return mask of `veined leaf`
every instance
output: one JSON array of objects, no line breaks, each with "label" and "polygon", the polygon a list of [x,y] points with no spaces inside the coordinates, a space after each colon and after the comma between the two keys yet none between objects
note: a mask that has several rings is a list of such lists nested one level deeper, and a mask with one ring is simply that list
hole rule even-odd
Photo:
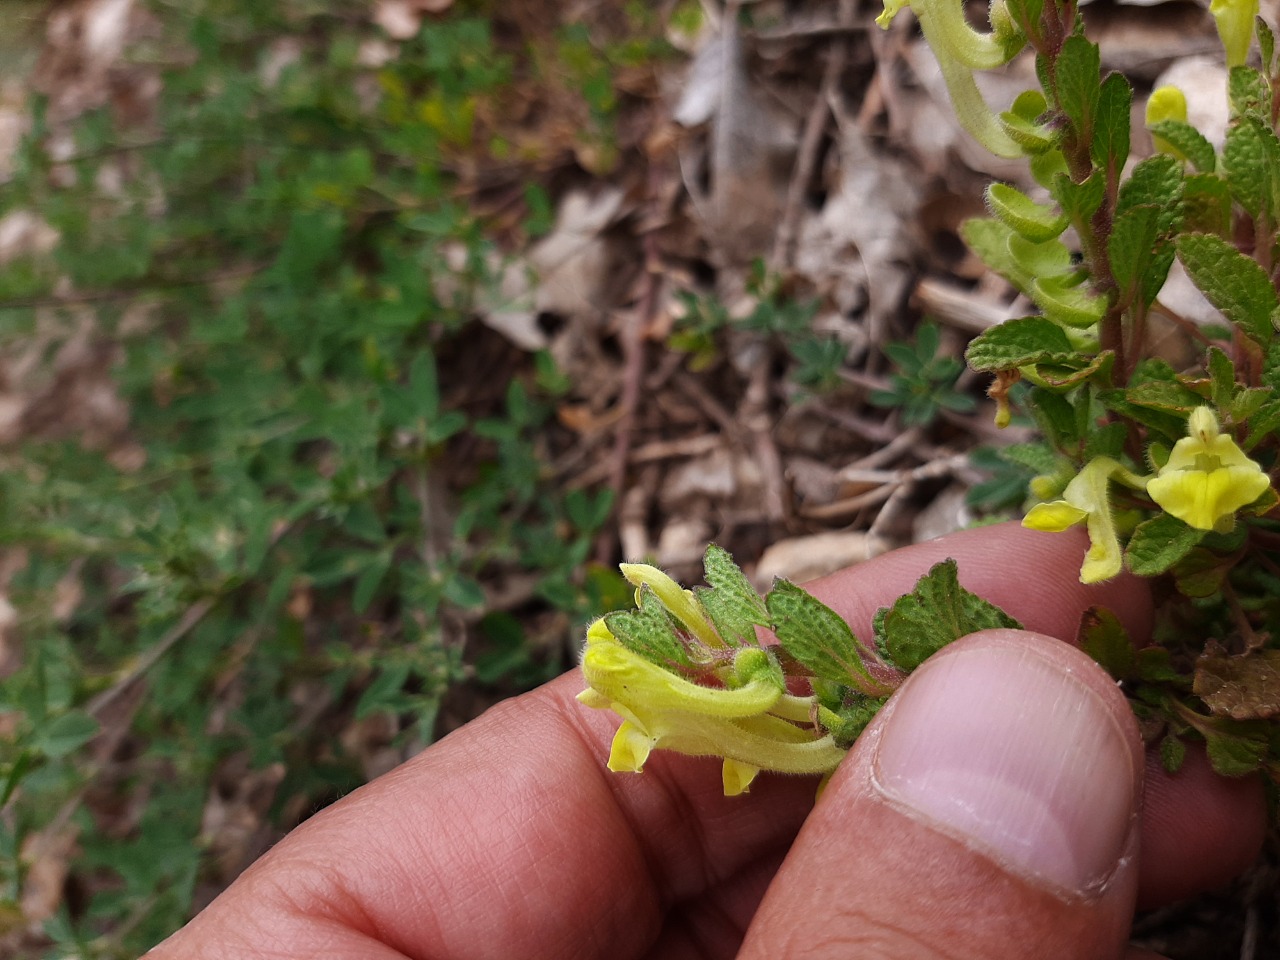
[{"label": "veined leaf", "polygon": [[1100,55],[1098,46],[1081,35],[1074,35],[1067,38],[1062,47],[1056,64],[1057,81],[1056,90],[1058,101],[1063,111],[1084,140],[1090,140],[1094,129],[1094,123],[1101,91],[1100,70]]},{"label": "veined leaf", "polygon": [[1177,240],[1178,255],[1194,283],[1223,315],[1254,340],[1265,346],[1273,336],[1271,317],[1278,305],[1276,292],[1263,268],[1256,262],[1216,235],[1208,234],[1187,234]]},{"label": "veined leaf", "polygon": [[1065,216],[1037,203],[1020,191],[1006,184],[996,182],[989,185],[986,191],[986,200],[989,210],[1001,221],[1021,236],[1035,243],[1041,243],[1054,239],[1066,229],[1068,221]]},{"label": "veined leaf", "polygon": [[871,695],[881,695],[885,692],[871,677],[861,658],[857,638],[845,620],[812,595],[786,580],[778,580],[764,600],[776,634],[784,650],[819,678],[834,683],[851,686]]},{"label": "veined leaf", "polygon": [[1010,369],[1053,358],[1075,357],[1069,338],[1060,327],[1047,318],[1034,316],[1008,320],[985,331],[971,342],[966,352],[966,358],[972,369],[989,372]]},{"label": "veined leaf", "polygon": [[1127,80],[1120,73],[1112,72],[1103,80],[1097,104],[1097,111],[1091,148],[1091,154],[1096,165],[1105,170],[1109,168],[1117,172],[1123,167],[1128,156],[1130,147],[1130,113],[1132,102],[1132,90]]},{"label": "veined leaf", "polygon": [[1213,173],[1216,163],[1216,155],[1212,144],[1200,131],[1186,122],[1175,120],[1161,120],[1149,125],[1148,129],[1153,137],[1159,138],[1178,151],[1201,173]]},{"label": "veined leaf", "polygon": [[1130,571],[1143,576],[1154,576],[1164,573],[1180,561],[1202,540],[1206,532],[1192,527],[1180,520],[1167,514],[1162,514],[1140,524],[1136,527],[1126,549],[1125,560]]}]

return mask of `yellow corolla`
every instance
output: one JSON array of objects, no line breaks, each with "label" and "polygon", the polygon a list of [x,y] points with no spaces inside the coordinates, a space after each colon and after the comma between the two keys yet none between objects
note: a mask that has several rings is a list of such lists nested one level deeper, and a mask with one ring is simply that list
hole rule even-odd
[{"label": "yellow corolla", "polygon": [[1260,5],[1259,0],[1211,0],[1210,11],[1215,21],[1226,55],[1226,64],[1229,68],[1245,64],[1255,27],[1255,19],[1259,13]]},{"label": "yellow corolla", "polygon": [[1140,489],[1143,481],[1112,458],[1098,457],[1088,463],[1066,486],[1062,499],[1037,505],[1029,511],[1023,521],[1023,526],[1041,531],[1060,532],[1082,522],[1086,523],[1091,544],[1081,569],[1080,580],[1085,583],[1099,582],[1117,575],[1122,567],[1123,555],[1115,525],[1109,495],[1109,484],[1113,479]]},{"label": "yellow corolla", "polygon": [[612,743],[607,767],[614,772],[641,772],[653,749],[664,749],[691,755],[713,755],[723,758],[723,786],[727,796],[745,792],[760,769],[797,774],[824,773],[834,769],[846,753],[830,736],[817,736],[810,724],[797,722],[796,717],[808,717],[798,698],[788,695],[780,673],[766,668],[771,661],[766,653],[758,648],[739,651],[734,660],[741,682],[737,686],[707,687],[673,674],[624,647],[600,620],[590,628],[581,666],[588,686],[577,698],[587,707],[610,710],[623,719]]},{"label": "yellow corolla", "polygon": [[1165,512],[1198,529],[1226,532],[1234,527],[1236,512],[1260,498],[1270,488],[1270,479],[1258,463],[1248,458],[1231,437],[1222,433],[1213,412],[1206,406],[1193,410],[1188,423],[1188,436],[1176,442],[1167,462],[1147,484],[1147,493]]}]

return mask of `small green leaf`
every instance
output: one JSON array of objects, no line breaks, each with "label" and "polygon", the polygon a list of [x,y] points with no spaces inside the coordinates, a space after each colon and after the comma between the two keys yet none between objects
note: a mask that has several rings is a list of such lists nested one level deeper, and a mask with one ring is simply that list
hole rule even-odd
[{"label": "small green leaf", "polygon": [[1138,206],[1153,205],[1163,211],[1168,211],[1161,219],[1161,233],[1165,232],[1176,213],[1182,191],[1183,175],[1182,165],[1174,158],[1165,154],[1157,154],[1142,161],[1135,166],[1128,179],[1121,185],[1117,201],[1117,212],[1121,213]]},{"label": "small green leaf", "polygon": [[1103,667],[1117,682],[1129,678],[1135,670],[1135,647],[1116,614],[1104,607],[1092,606],[1082,615],[1077,637],[1081,649]]},{"label": "small green leaf", "polygon": [[1259,443],[1280,430],[1280,398],[1267,402],[1248,419],[1248,434],[1242,446],[1245,451],[1249,451]]},{"label": "small green leaf", "polygon": [[866,727],[888,700],[887,698],[866,696],[856,694],[848,698],[848,702],[842,703],[828,715],[822,714],[819,719],[831,735],[837,745],[846,749],[851,747]]},{"label": "small green leaf", "polygon": [[1264,733],[1251,728],[1237,732],[1238,728],[1224,725],[1216,726],[1200,725],[1199,730],[1205,736],[1206,752],[1214,771],[1223,776],[1232,777],[1246,776],[1258,770],[1270,752],[1270,744]]},{"label": "small green leaf", "polygon": [[1280,162],[1280,144],[1273,130],[1253,118],[1246,117],[1231,126],[1227,133],[1222,156],[1222,165],[1233,197],[1253,217],[1258,218],[1270,205],[1276,163]]},{"label": "small green leaf", "polygon": [[624,647],[658,665],[664,667],[693,665],[686,648],[677,634],[675,622],[647,584],[640,588],[640,604],[638,610],[614,612],[605,616],[605,626]]},{"label": "small green leaf", "polygon": [[876,643],[898,667],[909,672],[942,647],[965,635],[984,629],[1003,628],[1020,629],[1020,624],[997,607],[961,587],[958,581],[958,568],[955,559],[948,559],[936,565],[917,582],[911,594],[899,598],[878,622]]},{"label": "small green leaf", "polygon": [[1255,18],[1255,31],[1260,50],[1262,73],[1271,76],[1276,46],[1274,33],[1266,20],[1259,16]]},{"label": "small green leaf", "polygon": [[1216,155],[1213,145],[1200,131],[1186,122],[1174,120],[1162,120],[1151,124],[1148,128],[1153,137],[1159,138],[1184,155],[1196,169],[1202,173],[1213,173],[1216,165]]},{"label": "small green leaf", "polygon": [[1132,90],[1127,80],[1120,73],[1112,72],[1103,80],[1097,106],[1097,114],[1091,146],[1091,154],[1096,165],[1105,170],[1109,168],[1117,172],[1122,169],[1129,154],[1130,144],[1130,115],[1132,100]]},{"label": "small green leaf", "polygon": [[1048,277],[1040,276],[1033,283],[1029,295],[1049,319],[1064,325],[1077,328],[1087,328],[1097,323],[1105,313],[1108,305],[1107,297],[1091,293],[1086,284],[1077,282],[1072,278]]},{"label": "small green leaf", "polygon": [[1033,316],[1008,320],[985,331],[971,342],[966,352],[966,359],[974,370],[988,372],[1010,369],[1052,358],[1073,357],[1074,353],[1069,339],[1061,327],[1046,318]]},{"label": "small green leaf", "polygon": [[1038,426],[1053,446],[1059,449],[1068,449],[1079,443],[1082,433],[1074,407],[1067,398],[1041,386],[1035,386],[1031,392],[1029,406]]},{"label": "small green leaf", "polygon": [[1225,239],[1230,237],[1232,201],[1230,189],[1226,181],[1213,174],[1200,174],[1187,177],[1184,181],[1182,206],[1183,228],[1187,232],[1216,234]]},{"label": "small green leaf", "polygon": [[1242,65],[1231,68],[1228,78],[1228,98],[1233,114],[1253,117],[1262,122],[1269,122],[1271,113],[1271,102],[1272,96],[1270,84],[1261,72],[1251,67]]},{"label": "small green leaf", "polygon": [[1133,207],[1116,217],[1108,242],[1108,256],[1111,263],[1113,277],[1121,293],[1122,303],[1137,285],[1147,267],[1156,244],[1158,207],[1153,204]]},{"label": "small green leaf", "polygon": [[1175,517],[1163,513],[1138,525],[1135,529],[1126,549],[1125,558],[1127,566],[1133,573],[1144,576],[1156,576],[1167,571],[1180,561],[1203,539],[1205,531],[1195,529]]},{"label": "small green leaf", "polygon": [[1208,234],[1187,234],[1177,240],[1178,255],[1192,280],[1219,311],[1242,331],[1260,344],[1267,345],[1272,337],[1271,315],[1278,305],[1276,292],[1263,268],[1256,262],[1216,235]]},{"label": "small green leaf", "polygon": [[1033,156],[1047,153],[1057,145],[1057,136],[1051,129],[1010,111],[1005,111],[998,115],[999,124],[1008,137],[1025,151]]},{"label": "small green leaf", "polygon": [[365,612],[390,568],[391,557],[389,553],[379,553],[373,555],[356,580],[352,596],[352,611],[358,616]]},{"label": "small green leaf", "polygon": [[1078,224],[1086,223],[1100,207],[1106,192],[1106,177],[1100,172],[1095,172],[1084,181],[1078,184],[1072,181],[1064,172],[1053,178],[1052,195],[1072,222]]},{"label": "small green leaf", "polygon": [[1085,143],[1091,139],[1094,127],[1094,121],[1101,91],[1100,74],[1100,55],[1098,46],[1081,35],[1072,35],[1063,44],[1056,63],[1057,84],[1056,91],[1059,105]]},{"label": "small green leaf", "polygon": [[75,710],[61,714],[48,723],[37,726],[32,741],[33,748],[50,758],[61,758],[75,751],[95,736],[100,729],[97,721],[86,712]]},{"label": "small green leaf", "polygon": [[1067,389],[1092,380],[1109,382],[1109,373],[1114,362],[1115,356],[1113,351],[1105,350],[1090,358],[1086,355],[1077,355],[1063,361],[1055,358],[1035,364],[1036,375],[1048,386],[1060,389]]},{"label": "small green leaf", "polygon": [[1171,732],[1160,741],[1159,752],[1162,765],[1167,773],[1176,774],[1181,768],[1186,755],[1186,747],[1182,740]]},{"label": "small green leaf", "polygon": [[972,218],[961,223],[960,233],[966,244],[989,268],[1007,280],[1018,290],[1025,292],[1032,279],[1028,271],[1019,264],[1010,250],[1010,239],[1017,236],[1011,228],[995,218]]},{"label": "small green leaf", "polygon": [[1181,384],[1170,380],[1152,380],[1137,384],[1125,391],[1125,398],[1131,403],[1136,405],[1164,411],[1186,414],[1204,403],[1201,397]]},{"label": "small green leaf", "polygon": [[1211,383],[1211,398],[1214,405],[1221,409],[1226,408],[1234,397],[1237,386],[1235,379],[1235,366],[1230,357],[1218,346],[1209,346],[1207,353],[1207,367]]},{"label": "small green leaf", "polygon": [[1066,217],[1037,203],[1020,191],[1006,184],[996,182],[989,185],[986,192],[987,205],[992,214],[1023,237],[1035,243],[1041,243],[1054,239],[1062,233],[1069,224]]},{"label": "small green leaf", "polygon": [[778,580],[765,599],[774,630],[784,650],[817,677],[828,682],[852,686],[870,695],[883,695],[884,691],[871,677],[861,657],[857,638],[845,620],[812,595],[786,580]]},{"label": "small green leaf", "polygon": [[697,589],[695,593],[722,638],[731,643],[755,643],[755,626],[769,626],[770,618],[763,599],[754,588],[727,551],[713,544],[708,546],[704,556],[704,568],[706,581],[713,589]]}]

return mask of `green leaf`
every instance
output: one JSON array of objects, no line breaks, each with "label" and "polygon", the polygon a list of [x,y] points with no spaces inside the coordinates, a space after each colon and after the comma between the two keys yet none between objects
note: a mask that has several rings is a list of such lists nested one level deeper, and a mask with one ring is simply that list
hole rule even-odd
[{"label": "green leaf", "polygon": [[961,637],[980,630],[998,628],[1020,629],[1020,624],[997,607],[961,587],[958,581],[958,568],[955,559],[948,559],[936,565],[916,583],[912,593],[898,599],[878,621],[876,643],[900,669],[910,672],[939,649]]},{"label": "green leaf", "polygon": [[1196,726],[1205,737],[1206,751],[1214,771],[1223,776],[1232,777],[1246,776],[1258,770],[1270,752],[1270,745],[1264,730],[1257,730],[1257,725],[1233,724],[1227,721],[1222,721],[1216,725],[1200,724]]},{"label": "green leaf", "polygon": [[1037,385],[1032,389],[1029,400],[1030,408],[1039,428],[1055,448],[1066,450],[1078,444],[1081,437],[1081,431],[1074,407],[1067,398]]},{"label": "green leaf", "polygon": [[1182,194],[1183,173],[1182,166],[1175,158],[1165,154],[1157,154],[1142,161],[1134,167],[1128,179],[1121,185],[1117,201],[1117,213],[1122,213],[1137,206],[1154,205],[1164,213],[1160,221],[1161,233],[1166,232],[1177,212],[1177,206]]},{"label": "green leaf", "polygon": [[1072,357],[1061,360],[1054,358],[1035,364],[1036,375],[1048,386],[1060,389],[1067,389],[1091,380],[1109,382],[1109,372],[1114,362],[1115,356],[1113,351],[1105,350],[1093,357],[1078,354]]},{"label": "green leaf", "polygon": [[1056,89],[1058,103],[1085,143],[1091,139],[1101,90],[1100,75],[1100,55],[1098,46],[1081,35],[1074,35],[1067,38],[1062,47],[1056,63],[1057,84]]},{"label": "green leaf", "polygon": [[1114,279],[1120,291],[1122,303],[1137,285],[1148,265],[1155,247],[1158,228],[1157,220],[1159,208],[1153,205],[1134,206],[1116,217],[1108,242],[1108,254]]},{"label": "green leaf", "polygon": [[1271,316],[1278,306],[1277,295],[1266,273],[1259,264],[1216,235],[1208,234],[1187,234],[1177,240],[1178,255],[1192,280],[1219,311],[1243,332],[1264,346],[1269,343],[1273,335]]},{"label": "green leaf", "polygon": [[1137,384],[1125,391],[1125,397],[1131,404],[1169,412],[1188,414],[1197,407],[1204,405],[1201,397],[1181,384],[1170,380],[1152,380]]},{"label": "green leaf", "polygon": [[1057,144],[1057,136],[1052,129],[1019,115],[1012,111],[1004,111],[996,117],[1005,134],[1025,151],[1033,156],[1044,154],[1054,149]]},{"label": "green leaf", "polygon": [[391,558],[390,553],[380,553],[374,555],[356,579],[352,597],[352,611],[357,615],[361,615],[365,612],[390,568]]},{"label": "green leaf", "polygon": [[1183,229],[1188,232],[1217,234],[1225,239],[1230,237],[1232,201],[1230,189],[1226,181],[1213,174],[1200,174],[1187,177],[1184,181],[1182,205]]},{"label": "green leaf", "polygon": [[1176,774],[1181,768],[1186,756],[1186,747],[1182,740],[1171,732],[1160,741],[1159,752],[1162,766],[1167,773]]},{"label": "green leaf", "polygon": [[1106,188],[1106,177],[1100,172],[1096,172],[1078,185],[1063,172],[1054,177],[1051,193],[1060,206],[1074,224],[1085,224],[1099,208],[1105,196]]},{"label": "green leaf", "polygon": [[1023,292],[1029,287],[1032,278],[1028,271],[1018,263],[1009,248],[1010,239],[1017,236],[1011,228],[995,218],[972,218],[961,223],[960,232],[966,244],[989,268],[1010,282],[1016,288]]},{"label": "green leaf", "polygon": [[711,543],[707,548],[704,557],[705,577],[712,590],[700,589],[695,591],[704,609],[713,622],[722,638],[731,643],[754,643],[756,638],[754,626],[769,626],[770,620],[765,603],[727,551]]},{"label": "green leaf", "polygon": [[1265,404],[1248,419],[1248,434],[1242,446],[1245,451],[1250,450],[1258,444],[1280,430],[1280,397]]},{"label": "green leaf", "polygon": [[1202,173],[1213,173],[1216,165],[1216,155],[1213,145],[1200,131],[1186,122],[1174,120],[1163,120],[1150,124],[1148,129],[1153,137],[1159,138],[1184,155],[1195,168]]},{"label": "green leaf", "polygon": [[1270,121],[1272,96],[1270,84],[1261,72],[1252,67],[1240,65],[1231,68],[1228,78],[1228,98],[1233,114],[1249,116],[1265,123]]},{"label": "green leaf", "polygon": [[1218,346],[1209,346],[1207,353],[1207,367],[1212,387],[1211,398],[1214,405],[1222,409],[1229,405],[1236,392],[1235,367],[1230,357]]},{"label": "green leaf", "polygon": [[1097,106],[1097,114],[1091,146],[1091,154],[1096,165],[1105,170],[1109,168],[1117,172],[1122,169],[1129,154],[1130,144],[1130,115],[1132,99],[1132,90],[1127,80],[1120,73],[1112,72],[1103,80]]},{"label": "green leaf", "polygon": [[640,604],[638,610],[614,612],[605,616],[605,625],[617,640],[627,649],[664,668],[676,665],[687,667],[693,665],[685,646],[677,634],[675,623],[652,590],[646,585],[640,588]]},{"label": "green leaf", "polygon": [[774,629],[784,650],[818,678],[834,683],[852,686],[870,695],[882,695],[885,691],[871,678],[859,652],[859,642],[845,620],[812,595],[786,580],[778,580],[764,600]]},{"label": "green leaf", "polygon": [[971,342],[966,352],[966,360],[975,371],[989,372],[1009,369],[1048,359],[1073,357],[1075,353],[1065,331],[1046,317],[1033,317],[1011,319],[988,329]]},{"label": "green leaf", "polygon": [[1064,325],[1079,328],[1087,328],[1097,323],[1105,313],[1108,305],[1107,297],[1091,293],[1087,285],[1072,278],[1041,276],[1034,280],[1029,295],[1048,318]]},{"label": "green leaf", "polygon": [[1280,147],[1275,132],[1255,119],[1246,117],[1232,125],[1227,133],[1222,156],[1222,165],[1233,197],[1255,219],[1270,207],[1276,163],[1280,161]]},{"label": "green leaf", "polygon": [[1082,616],[1078,632],[1078,641],[1081,649],[1103,667],[1117,682],[1129,678],[1135,670],[1135,647],[1117,616],[1106,607],[1090,606]]},{"label": "green leaf", "polygon": [[73,710],[62,714],[48,722],[37,726],[32,741],[33,748],[50,758],[61,758],[73,752],[85,744],[97,734],[100,728],[98,722],[86,712]]},{"label": "green leaf", "polygon": [[1268,23],[1260,16],[1256,16],[1255,21],[1255,31],[1260,50],[1262,73],[1271,76],[1276,46],[1274,33]]},{"label": "green leaf", "polygon": [[1037,203],[1020,191],[1006,184],[996,182],[989,185],[986,191],[986,203],[992,214],[1021,236],[1035,243],[1041,243],[1054,239],[1062,233],[1069,224],[1066,217]]},{"label": "green leaf", "polygon": [[1125,558],[1127,566],[1133,573],[1143,576],[1156,576],[1166,572],[1179,562],[1203,539],[1205,531],[1195,529],[1175,517],[1163,513],[1136,526],[1126,549]]}]

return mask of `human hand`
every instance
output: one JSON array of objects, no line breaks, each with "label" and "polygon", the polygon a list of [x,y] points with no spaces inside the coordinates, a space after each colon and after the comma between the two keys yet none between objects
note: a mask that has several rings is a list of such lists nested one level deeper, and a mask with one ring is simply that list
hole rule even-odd
[{"label": "human hand", "polygon": [[933,563],[954,556],[964,586],[1002,606],[1033,632],[989,631],[954,643],[915,673],[859,740],[814,806],[814,779],[762,776],[745,797],[723,797],[718,762],[658,752],[641,775],[612,775],[603,766],[616,720],[573,701],[583,682],[575,672],[495,708],[415,758],[314,816],[261,859],[193,922],[148,955],[148,960],[305,957],[374,960],[410,957],[632,958],[868,956],[902,958],[1120,957],[1136,901],[1149,907],[1218,884],[1248,866],[1261,844],[1266,816],[1259,782],[1218,778],[1194,750],[1176,777],[1149,759],[1144,764],[1132,714],[1113,682],[1084,655],[1051,637],[1073,637],[1082,611],[1096,603],[1113,608],[1135,638],[1147,635],[1151,610],[1143,582],[1124,577],[1086,588],[1076,578],[1084,537],[1045,536],[1007,526],[970,531],[893,553],[807,586],[866,636],[874,612],[908,590]]}]

